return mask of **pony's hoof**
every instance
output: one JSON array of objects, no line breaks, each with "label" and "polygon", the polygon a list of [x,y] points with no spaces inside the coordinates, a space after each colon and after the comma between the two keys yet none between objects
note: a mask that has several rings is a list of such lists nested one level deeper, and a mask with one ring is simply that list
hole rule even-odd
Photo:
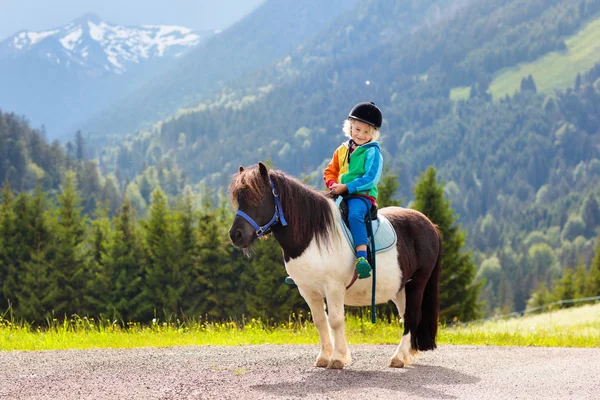
[{"label": "pony's hoof", "polygon": [[402,359],[398,358],[392,358],[390,361],[389,367],[396,368],[403,368],[405,365],[404,361]]},{"label": "pony's hoof", "polygon": [[344,362],[340,360],[332,360],[327,366],[328,369],[343,369],[344,367]]},{"label": "pony's hoof", "polygon": [[315,367],[324,368],[328,367],[330,361],[329,360],[329,359],[324,358],[320,358],[319,360],[318,358],[314,365]]}]

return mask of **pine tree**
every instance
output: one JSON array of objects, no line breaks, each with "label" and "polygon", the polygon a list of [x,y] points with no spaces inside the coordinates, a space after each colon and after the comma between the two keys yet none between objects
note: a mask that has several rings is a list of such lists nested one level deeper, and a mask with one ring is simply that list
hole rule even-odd
[{"label": "pine tree", "polygon": [[110,266],[108,259],[108,253],[109,239],[111,227],[107,208],[98,206],[96,218],[91,222],[91,233],[88,244],[89,252],[89,265],[86,271],[85,304],[85,308],[90,315],[99,316],[106,311],[106,305],[110,302],[111,271],[107,270]]},{"label": "pine tree", "polygon": [[594,258],[590,267],[589,274],[585,290],[585,295],[590,297],[593,296],[600,296],[600,236],[599,234],[597,241]]},{"label": "pine tree", "polygon": [[20,289],[17,294],[19,306],[18,314],[25,320],[40,323],[44,321],[52,306],[46,302],[47,292],[50,281],[49,273],[53,255],[53,234],[54,228],[47,209],[47,200],[40,183],[38,182],[30,208],[30,214],[31,218],[29,222],[33,240],[29,260],[23,264],[23,269],[20,273]]},{"label": "pine tree", "polygon": [[575,268],[573,278],[574,282],[574,288],[575,294],[574,298],[580,298],[585,297],[586,287],[588,276],[586,267],[582,259],[580,264]]},{"label": "pine tree", "polygon": [[8,273],[8,269],[11,265],[11,261],[14,257],[15,248],[14,243],[15,216],[12,209],[13,195],[8,180],[5,182],[2,194],[2,202],[0,206],[0,313],[8,309],[10,299],[9,294],[5,292],[4,287]]},{"label": "pine tree", "polygon": [[[557,282],[552,294],[553,300],[556,301],[572,299],[576,298],[577,296],[574,279],[573,268],[568,268],[564,270],[562,278]],[[565,304],[565,307],[569,307],[573,304]]]},{"label": "pine tree", "polygon": [[537,88],[534,80],[531,74],[527,76],[529,77],[523,77],[521,81],[520,90],[521,92],[526,91],[530,91],[535,93],[537,92]]},{"label": "pine tree", "polygon": [[181,311],[182,297],[185,287],[185,283],[178,268],[177,257],[178,251],[174,238],[173,225],[165,194],[160,189],[156,189],[152,196],[152,201],[148,220],[145,226],[144,250],[145,254],[146,269],[144,289],[145,303],[141,306],[147,318],[169,318],[176,315]]},{"label": "pine tree", "polygon": [[498,302],[499,310],[501,314],[505,314],[509,313],[514,310],[514,295],[511,283],[506,276],[506,274],[503,274],[499,284],[498,293]]},{"label": "pine tree", "polygon": [[241,261],[240,252],[235,250],[222,239],[226,236],[230,220],[227,219],[224,204],[218,209],[214,209],[209,202],[210,195],[206,195],[204,205],[199,215],[198,236],[199,253],[194,262],[192,286],[195,294],[191,300],[196,314],[220,320],[232,317],[241,317],[245,310],[241,291],[240,278],[242,269],[244,265]]},{"label": "pine tree", "polygon": [[529,85],[528,85],[531,91],[535,93],[537,93],[537,87],[534,80],[533,76],[530,74],[528,77]]},{"label": "pine tree", "polygon": [[102,189],[100,173],[99,172],[96,161],[82,161],[77,163],[77,187],[80,192],[85,193],[85,197],[82,201],[83,212],[91,214],[94,210],[97,203],[101,196]]},{"label": "pine tree", "polygon": [[590,193],[585,199],[582,206],[581,213],[582,218],[585,225],[585,232],[588,237],[592,237],[596,235],[596,228],[600,223],[600,207],[594,195]]},{"label": "pine tree", "polygon": [[398,180],[398,175],[391,172],[388,164],[385,164],[383,171],[382,176],[378,185],[378,198],[377,200],[379,208],[390,206],[400,206],[403,200],[394,198],[400,184]]},{"label": "pine tree", "polygon": [[111,175],[106,178],[102,191],[101,196],[101,202],[106,203],[109,210],[109,215],[114,216],[118,213],[123,202],[123,199],[119,191],[117,184]]},{"label": "pine tree", "polygon": [[507,299],[508,302],[512,304],[510,311],[517,310],[523,310],[526,306],[526,300],[523,287],[523,263],[521,259],[524,257],[516,254],[509,248],[505,248],[497,252],[497,254],[508,289],[513,293],[511,300]]},{"label": "pine tree", "polygon": [[541,282],[537,290],[533,291],[531,298],[527,302],[527,309],[536,309],[544,306],[553,302],[553,298],[551,293],[547,289],[545,282]]},{"label": "pine tree", "polygon": [[287,321],[291,313],[298,315],[302,312],[307,315],[307,308],[306,303],[295,288],[291,288],[283,283],[287,273],[284,266],[281,248],[274,238],[269,238],[261,240],[254,246],[251,264],[245,268],[242,274],[242,281],[244,293],[244,302],[248,315],[254,317],[260,317],[265,321],[274,320],[278,322]]},{"label": "pine tree", "polygon": [[58,220],[56,230],[56,253],[52,265],[49,289],[46,300],[51,306],[57,317],[69,316],[76,313],[84,314],[84,308],[83,295],[85,291],[86,275],[86,261],[84,252],[85,240],[85,229],[86,217],[81,215],[80,198],[75,188],[75,177],[73,172],[69,171],[66,176],[65,185],[62,192],[58,197],[59,208],[58,213]]},{"label": "pine tree", "polygon": [[178,205],[178,208],[175,214],[175,220],[176,228],[175,232],[177,248],[180,255],[177,260],[178,268],[182,282],[184,282],[184,292],[182,295],[182,302],[181,306],[184,314],[193,313],[194,309],[192,304],[187,302],[193,292],[190,282],[192,275],[194,261],[198,254],[198,244],[196,228],[197,224],[197,215],[194,209],[192,194],[190,190],[186,190]]},{"label": "pine tree", "polygon": [[425,214],[433,223],[437,224],[442,235],[442,261],[440,299],[440,321],[450,321],[455,318],[462,321],[472,320],[478,317],[480,306],[477,302],[481,284],[474,284],[475,272],[475,266],[470,252],[463,252],[462,249],[465,243],[465,232],[460,229],[460,225],[456,223],[457,218],[450,206],[450,202],[444,198],[442,182],[438,185],[435,168],[430,167],[421,176],[415,187],[415,201],[414,208]]},{"label": "pine tree", "polygon": [[12,255],[8,265],[6,278],[4,282],[3,288],[6,295],[12,303],[12,307],[16,316],[22,317],[20,299],[23,293],[29,290],[22,284],[22,272],[30,259],[34,240],[30,222],[31,218],[30,211],[30,204],[31,196],[26,193],[20,193],[16,198],[12,206],[14,214],[14,228],[11,240]]},{"label": "pine tree", "polygon": [[82,133],[79,129],[76,133],[75,138],[75,152],[76,160],[80,163],[84,162],[85,156],[85,146],[83,137]]},{"label": "pine tree", "polygon": [[142,252],[130,203],[126,198],[122,205],[121,210],[114,222],[114,238],[110,241],[108,250],[109,256],[106,268],[107,272],[111,278],[111,286],[109,292],[109,300],[106,306],[108,315],[115,319],[119,319],[124,322],[141,321],[145,318],[144,313],[139,311],[144,300],[142,289],[143,269]]}]

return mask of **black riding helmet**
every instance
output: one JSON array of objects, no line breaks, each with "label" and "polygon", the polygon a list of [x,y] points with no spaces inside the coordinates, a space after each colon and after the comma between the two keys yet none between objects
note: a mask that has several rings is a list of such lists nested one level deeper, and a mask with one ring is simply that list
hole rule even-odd
[{"label": "black riding helmet", "polygon": [[382,124],[382,114],[379,108],[372,102],[361,102],[354,106],[350,112],[348,117],[354,119],[361,121],[377,128],[380,128]]}]

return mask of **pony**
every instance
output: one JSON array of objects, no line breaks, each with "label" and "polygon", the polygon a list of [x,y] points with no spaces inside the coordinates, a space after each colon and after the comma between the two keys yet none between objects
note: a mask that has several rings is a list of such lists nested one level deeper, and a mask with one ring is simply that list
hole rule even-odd
[{"label": "pony", "polygon": [[[342,232],[340,213],[333,199],[327,195],[278,170],[269,169],[260,161],[257,167],[245,169],[240,165],[238,173],[233,175],[229,190],[233,207],[237,209],[229,234],[232,244],[248,255],[254,240],[270,232],[282,248],[285,267],[309,307],[320,338],[320,350],[314,366],[341,369],[352,362],[345,335],[344,305],[362,306],[371,304],[372,295],[371,286],[373,277],[354,281],[355,253]],[[435,349],[439,314],[439,293],[441,262],[441,238],[439,230],[427,217],[418,211],[397,207],[386,207],[379,210],[391,223],[397,235],[397,244],[390,249],[376,254],[376,303],[394,302],[404,323],[404,330],[399,344],[388,366],[400,368],[409,365],[418,352]]]}]

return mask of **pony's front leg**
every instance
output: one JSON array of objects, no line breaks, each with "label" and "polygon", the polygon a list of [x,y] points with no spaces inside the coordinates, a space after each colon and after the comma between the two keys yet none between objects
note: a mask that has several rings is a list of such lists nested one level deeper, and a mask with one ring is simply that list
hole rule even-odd
[{"label": "pony's front leg", "polygon": [[322,296],[316,294],[312,295],[305,295],[301,292],[311,311],[313,321],[319,333],[321,349],[314,365],[317,367],[327,367],[331,359],[333,352],[333,347],[331,339],[325,307],[324,300]]},{"label": "pony's front leg", "polygon": [[333,332],[334,340],[334,351],[330,362],[327,366],[328,368],[337,369],[341,369],[346,365],[351,364],[352,360],[347,344],[345,332],[344,302],[345,292],[345,286],[340,288],[329,289],[327,295],[328,317],[330,326]]}]

